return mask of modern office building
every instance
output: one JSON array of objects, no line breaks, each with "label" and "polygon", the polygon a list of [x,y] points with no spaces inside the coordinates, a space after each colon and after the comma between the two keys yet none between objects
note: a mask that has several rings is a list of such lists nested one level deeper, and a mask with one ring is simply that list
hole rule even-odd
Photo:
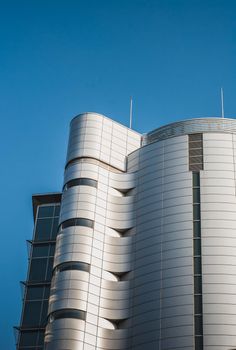
[{"label": "modern office building", "polygon": [[[58,193],[33,196],[35,228],[30,258],[17,349],[22,350],[181,350],[231,350],[236,348],[236,120],[217,118],[194,119],[173,123],[142,135],[103,116],[95,113],[86,113],[73,118],[71,125],[62,196]],[[60,202],[61,204],[59,221],[57,226]]]}]

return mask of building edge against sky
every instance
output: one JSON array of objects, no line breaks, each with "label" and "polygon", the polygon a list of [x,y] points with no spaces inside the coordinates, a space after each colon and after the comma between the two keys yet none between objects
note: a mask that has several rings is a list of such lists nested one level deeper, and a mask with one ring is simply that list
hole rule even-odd
[{"label": "building edge against sky", "polygon": [[[236,145],[236,120],[217,118],[200,118],[173,123],[142,135],[97,113],[86,113],[72,119],[62,194],[42,195],[35,205],[35,230],[30,257],[28,278],[25,284],[25,295],[17,350],[43,350],[43,334],[46,350],[78,349],[89,350],[101,349],[166,350],[182,349],[189,350],[228,350],[236,348]],[[61,201],[61,209],[58,223],[58,208]]]}]

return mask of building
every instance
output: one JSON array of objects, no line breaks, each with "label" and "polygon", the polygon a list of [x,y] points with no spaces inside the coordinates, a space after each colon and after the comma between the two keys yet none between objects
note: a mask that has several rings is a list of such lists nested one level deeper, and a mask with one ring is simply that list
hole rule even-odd
[{"label": "building", "polygon": [[[43,350],[43,332],[46,350],[143,350],[231,350],[236,348],[236,120],[217,118],[193,119],[174,123],[157,129],[145,135],[141,135],[101,115],[94,113],[87,113],[72,119],[62,194],[34,196],[36,227],[31,252],[18,345],[19,350]],[[60,200],[61,206],[58,230],[53,226],[57,221]],[[44,271],[40,262],[36,263],[35,259],[42,260]],[[34,308],[30,315],[30,302]],[[41,233],[38,238],[38,224]],[[56,238],[55,255],[53,250]]]}]

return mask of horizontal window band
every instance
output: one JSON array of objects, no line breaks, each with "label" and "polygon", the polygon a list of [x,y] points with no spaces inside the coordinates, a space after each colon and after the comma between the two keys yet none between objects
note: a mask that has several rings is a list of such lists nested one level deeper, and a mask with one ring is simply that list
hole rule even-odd
[{"label": "horizontal window band", "polygon": [[67,190],[69,188],[76,186],[88,186],[97,188],[97,181],[89,178],[77,178],[69,181],[63,186],[63,190]]},{"label": "horizontal window band", "polygon": [[63,310],[59,310],[52,312],[49,316],[49,323],[50,323],[58,319],[71,318],[76,319],[85,320],[86,316],[86,312],[82,310],[70,309],[61,309]]},{"label": "horizontal window band", "polygon": [[59,226],[59,231],[60,231],[68,227],[79,226],[83,226],[91,228],[95,227],[94,226],[94,221],[89,219],[83,218],[72,218],[62,222]]},{"label": "horizontal window band", "polygon": [[76,270],[88,272],[90,271],[90,265],[86,263],[82,262],[65,262],[67,263],[63,263],[55,267],[54,272],[55,273],[56,273],[69,270]]},{"label": "horizontal window band", "polygon": [[65,167],[65,170],[70,166],[77,163],[85,163],[94,164],[102,167],[103,168],[107,169],[108,171],[112,171],[116,173],[123,173],[125,172],[121,170],[106,163],[102,161],[92,157],[78,157],[73,159],[72,159],[68,161]]}]

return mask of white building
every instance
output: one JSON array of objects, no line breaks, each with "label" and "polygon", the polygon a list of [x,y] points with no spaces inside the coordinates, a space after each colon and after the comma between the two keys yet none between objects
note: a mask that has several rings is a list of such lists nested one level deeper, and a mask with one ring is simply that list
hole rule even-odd
[{"label": "white building", "polygon": [[215,350],[229,350],[236,347],[236,120],[216,118],[193,119],[175,123],[159,128],[145,135],[141,135],[101,115],[94,113],[86,113],[72,119],[61,204],[61,208],[48,313],[48,322],[45,334],[45,350],[52,350]]}]

